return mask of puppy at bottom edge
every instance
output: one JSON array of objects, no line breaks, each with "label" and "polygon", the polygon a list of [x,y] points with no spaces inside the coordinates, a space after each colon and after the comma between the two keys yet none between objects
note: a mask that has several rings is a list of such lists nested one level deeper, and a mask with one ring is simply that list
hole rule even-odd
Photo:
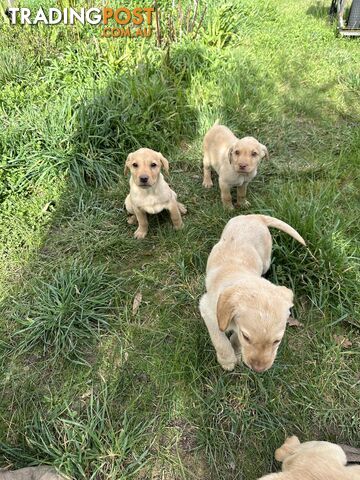
[{"label": "puppy at bottom edge", "polygon": [[275,455],[276,460],[282,463],[282,472],[265,475],[258,480],[360,480],[360,466],[346,466],[347,461],[345,452],[340,446],[332,443],[321,441],[313,441],[301,443],[296,435],[287,438],[282,446],[276,450]]}]

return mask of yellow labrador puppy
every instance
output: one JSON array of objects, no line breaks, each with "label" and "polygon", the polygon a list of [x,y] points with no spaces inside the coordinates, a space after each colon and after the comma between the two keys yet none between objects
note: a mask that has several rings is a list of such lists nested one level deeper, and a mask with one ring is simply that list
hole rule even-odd
[{"label": "yellow labrador puppy", "polygon": [[168,160],[160,153],[147,148],[140,148],[140,149],[128,155],[125,165],[124,174],[131,173],[130,184],[130,192],[125,201],[125,206],[130,216],[128,220],[129,225],[138,223],[138,227],[134,235],[136,239],[142,239],[147,235],[148,229],[148,223],[147,214],[155,214],[160,212],[165,209],[169,210],[172,222],[176,230],[181,229],[183,225],[181,214],[185,214],[186,210],[185,206],[177,201],[177,195],[169,186],[165,180],[161,172],[161,166],[168,174],[169,166]]},{"label": "yellow labrador puppy", "polygon": [[275,452],[275,457],[278,461],[283,462],[282,469],[282,473],[277,473],[264,476],[258,480],[360,480],[360,466],[352,466],[346,467],[347,462],[345,453],[340,446],[328,442],[318,441],[312,441],[301,444],[299,440],[295,435],[286,439],[285,443]]},{"label": "yellow labrador puppy", "polygon": [[249,202],[246,199],[247,187],[249,183],[257,174],[257,168],[260,161],[264,157],[269,158],[268,149],[252,137],[246,137],[238,139],[227,126],[220,125],[216,122],[214,126],[208,131],[204,138],[203,147],[204,151],[203,166],[204,171],[203,186],[209,188],[213,186],[211,175],[211,167],[215,170],[219,176],[219,185],[221,192],[221,197],[223,205],[228,208],[233,209],[231,194],[231,188],[237,186],[237,206],[248,206]]},{"label": "yellow labrador puppy", "polygon": [[[206,292],[200,300],[200,311],[207,327],[220,364],[224,370],[233,370],[236,363],[240,362],[241,355],[245,364],[256,372],[263,372],[272,366],[280,343],[284,334],[290,309],[293,304],[293,291],[283,286],[278,286],[261,277],[269,268],[271,260],[272,239],[268,227],[274,227],[287,233],[305,246],[304,240],[292,227],[278,219],[263,215],[245,215],[232,218],[225,227],[219,241],[213,248],[208,259],[206,273]],[[233,332],[229,340],[225,332]]]}]

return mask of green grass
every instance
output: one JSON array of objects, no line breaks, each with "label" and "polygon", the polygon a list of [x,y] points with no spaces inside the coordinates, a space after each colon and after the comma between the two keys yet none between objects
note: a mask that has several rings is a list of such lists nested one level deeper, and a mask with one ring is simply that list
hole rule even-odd
[{"label": "green grass", "polygon": [[[274,450],[288,434],[297,434],[303,440],[323,439],[357,446],[360,403],[358,370],[359,354],[359,176],[360,147],[359,42],[338,38],[327,19],[327,1],[241,0],[234,2],[210,2],[196,38],[184,18],[176,17],[177,41],[164,29],[163,49],[155,47],[155,37],[149,40],[100,39],[98,28],[24,28],[0,26],[2,45],[0,56],[0,232],[0,467],[48,463],[73,479],[255,479],[280,467],[273,459]],[[242,366],[231,373],[222,372],[197,307],[203,291],[207,256],[232,213],[222,210],[218,186],[209,191],[201,187],[201,144],[204,133],[218,117],[239,135],[254,135],[270,149],[270,162],[263,162],[249,189],[250,208],[245,213],[263,213],[281,218],[297,229],[307,242],[306,249],[282,233],[274,231],[273,263],[267,276],[273,282],[293,288],[295,295],[293,315],[303,323],[303,328],[288,328],[273,369],[258,375]],[[169,181],[188,208],[184,230],[175,233],[166,213],[151,218],[148,237],[140,242],[133,239],[134,227],[127,225],[123,203],[129,188],[122,172],[127,153],[143,145],[161,151],[170,161]],[[139,291],[143,297],[137,313],[132,314],[132,302]],[[353,342],[349,348],[339,345],[333,335],[341,335]],[[171,15],[171,2],[162,2],[164,21]]]},{"label": "green grass", "polygon": [[56,361],[60,355],[70,360],[72,355],[77,360],[82,360],[81,356],[84,349],[90,346],[92,340],[100,340],[100,333],[109,329],[109,322],[111,317],[109,313],[113,299],[114,292],[119,285],[119,281],[116,281],[104,272],[104,268],[97,268],[92,265],[79,266],[76,263],[66,269],[60,269],[54,272],[50,283],[42,281],[32,286],[29,296],[23,299],[22,304],[17,301],[16,312],[24,310],[19,320],[19,328],[14,336],[15,350],[19,353],[32,351],[36,347],[40,347],[43,355],[49,362],[52,357]]}]

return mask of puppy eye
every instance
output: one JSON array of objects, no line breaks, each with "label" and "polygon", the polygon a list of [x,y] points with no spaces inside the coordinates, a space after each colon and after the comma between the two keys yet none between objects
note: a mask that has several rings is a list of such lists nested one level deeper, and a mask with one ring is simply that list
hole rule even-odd
[{"label": "puppy eye", "polygon": [[157,167],[157,164],[155,163],[151,163],[151,168],[153,168]]},{"label": "puppy eye", "polygon": [[137,163],[133,163],[132,165],[135,169],[136,167],[137,169],[138,165]]},{"label": "puppy eye", "polygon": [[240,153],[240,151],[239,150],[235,150],[234,154],[235,152],[235,155],[239,155]]},{"label": "puppy eye", "polygon": [[252,151],[251,155],[253,156],[251,157],[256,157],[258,154],[258,152],[254,151]]},{"label": "puppy eye", "polygon": [[276,345],[280,343],[281,341],[282,340],[277,340],[272,343],[275,345]]},{"label": "puppy eye", "polygon": [[250,338],[242,332],[241,332],[243,336],[243,337],[248,343],[252,343],[250,341]]}]

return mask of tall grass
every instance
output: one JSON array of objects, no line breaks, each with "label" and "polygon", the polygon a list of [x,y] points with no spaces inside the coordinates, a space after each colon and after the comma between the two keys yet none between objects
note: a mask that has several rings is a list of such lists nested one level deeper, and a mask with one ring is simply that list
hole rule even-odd
[{"label": "tall grass", "polygon": [[33,285],[22,307],[23,315],[16,319],[21,326],[14,334],[14,338],[17,352],[22,354],[38,347],[42,355],[48,359],[56,360],[61,357],[81,362],[85,362],[84,353],[89,346],[94,347],[94,343],[100,339],[100,335],[110,328],[111,311],[114,300],[114,292],[119,283],[119,280],[107,274],[104,267],[96,267],[92,265],[84,265],[74,264],[67,269],[63,268],[55,272],[52,278],[46,282],[40,281]]},{"label": "tall grass", "polygon": [[22,428],[18,436],[18,446],[14,449],[0,442],[0,447],[4,456],[10,461],[15,461],[26,464],[39,462],[53,465],[66,475],[72,478],[87,480],[103,479],[120,480],[135,478],[137,473],[143,468],[148,459],[148,449],[141,446],[141,440],[149,426],[147,422],[137,423],[130,419],[126,414],[116,415],[114,400],[104,385],[100,391],[96,391],[90,386],[88,391],[82,398],[76,399],[71,403],[59,402],[50,396],[47,410],[41,409],[36,404],[32,404],[33,416]]}]

